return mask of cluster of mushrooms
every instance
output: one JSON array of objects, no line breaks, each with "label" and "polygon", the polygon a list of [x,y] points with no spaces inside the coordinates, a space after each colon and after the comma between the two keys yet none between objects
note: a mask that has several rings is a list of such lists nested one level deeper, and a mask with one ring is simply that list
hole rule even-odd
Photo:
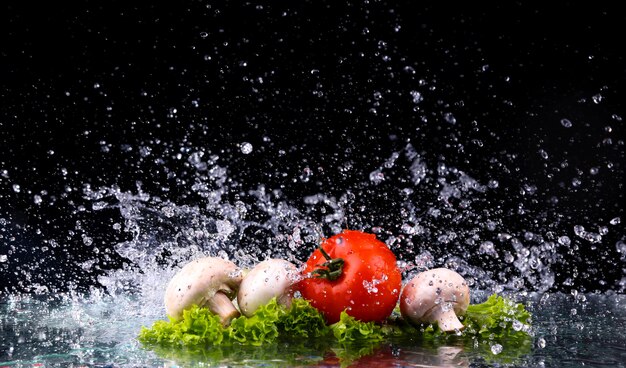
[{"label": "cluster of mushrooms", "polygon": [[[167,287],[165,295],[165,305],[167,314],[174,319],[181,319],[184,310],[194,305],[207,308],[219,317],[222,324],[226,326],[235,318],[242,314],[249,318],[257,309],[274,298],[282,305],[289,306],[294,295],[295,285],[302,277],[297,267],[290,262],[280,259],[270,259],[260,262],[247,273],[229,260],[216,257],[206,257],[189,262],[172,278]],[[400,298],[400,308],[402,316],[412,323],[437,323],[442,331],[458,331],[464,327],[457,316],[465,314],[470,300],[470,292],[468,284],[457,272],[444,268],[436,268],[418,274],[405,285]]]}]

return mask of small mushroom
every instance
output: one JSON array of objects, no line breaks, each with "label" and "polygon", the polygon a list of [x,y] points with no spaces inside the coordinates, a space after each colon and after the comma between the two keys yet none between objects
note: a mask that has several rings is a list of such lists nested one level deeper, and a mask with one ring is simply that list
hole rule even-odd
[{"label": "small mushroom", "polygon": [[432,323],[437,322],[440,329],[447,332],[463,329],[463,325],[456,316],[462,315],[466,312],[470,299],[470,291],[467,283],[462,276],[451,270],[443,268],[437,268],[420,273],[407,283],[400,298],[400,309],[403,317],[414,323]]},{"label": "small mushroom", "polygon": [[272,298],[276,297],[278,303],[286,306],[290,305],[293,294],[292,286],[298,279],[299,273],[295,265],[285,260],[279,259],[269,259],[261,262],[248,272],[241,283],[237,297],[238,304],[242,314],[248,317],[252,316],[260,306],[267,304]]},{"label": "small mushroom", "polygon": [[232,262],[218,257],[207,257],[192,261],[183,267],[170,281],[165,292],[165,305],[167,314],[174,319],[181,319],[184,310],[194,305],[207,308],[212,312],[219,316],[223,325],[227,325],[240,314],[231,301],[235,296],[242,279],[242,270]]}]

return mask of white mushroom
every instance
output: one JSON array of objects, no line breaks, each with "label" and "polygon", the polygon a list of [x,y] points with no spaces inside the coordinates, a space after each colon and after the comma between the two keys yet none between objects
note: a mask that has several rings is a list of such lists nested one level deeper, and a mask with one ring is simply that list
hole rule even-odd
[{"label": "white mushroom", "polygon": [[460,330],[464,327],[456,315],[462,315],[466,312],[470,299],[470,291],[467,283],[462,276],[451,270],[443,268],[437,268],[420,273],[407,283],[400,298],[400,309],[403,317],[414,323],[432,323],[437,322],[440,329],[446,332]]},{"label": "white mushroom", "polygon": [[292,285],[298,280],[299,274],[298,270],[295,265],[285,260],[279,259],[269,259],[259,263],[251,270],[246,275],[241,283],[237,297],[238,304],[242,314],[248,317],[252,316],[260,306],[267,304],[272,298],[276,297],[278,303],[286,306],[290,305],[293,294]]},{"label": "white mushroom", "polygon": [[242,271],[233,262],[217,257],[207,257],[192,261],[183,267],[170,281],[165,292],[165,305],[167,314],[174,319],[181,319],[184,310],[194,305],[207,308],[214,313],[219,316],[223,325],[229,325],[230,321],[240,315],[238,311],[231,301],[235,296],[242,279]]}]

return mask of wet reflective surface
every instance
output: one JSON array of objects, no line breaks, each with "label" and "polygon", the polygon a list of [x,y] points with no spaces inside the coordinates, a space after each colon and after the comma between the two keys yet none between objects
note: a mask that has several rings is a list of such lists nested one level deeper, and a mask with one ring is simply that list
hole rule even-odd
[{"label": "wet reflective surface", "polygon": [[141,302],[125,296],[110,298],[51,303],[40,298],[31,299],[14,297],[3,300],[0,309],[1,322],[0,331],[0,366],[32,367],[43,366],[131,367],[136,366],[313,366],[324,367],[345,366],[452,367],[456,366],[573,367],[584,366],[599,367],[603,366],[624,367],[626,360],[626,299],[623,295],[569,294],[534,294],[523,297],[534,317],[531,335],[525,345],[512,347],[487,341],[476,342],[454,337],[439,341],[425,341],[418,336],[407,336],[392,338],[380,343],[360,346],[345,346],[331,345],[323,341],[301,341],[283,342],[260,347],[242,346],[215,346],[202,351],[188,351],[159,348],[149,349],[140,345],[135,338],[140,327],[163,317],[141,312]]}]

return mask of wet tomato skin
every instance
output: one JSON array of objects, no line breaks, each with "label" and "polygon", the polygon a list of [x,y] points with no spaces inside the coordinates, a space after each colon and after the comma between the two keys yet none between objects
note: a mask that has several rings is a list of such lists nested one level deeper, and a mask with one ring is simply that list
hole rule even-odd
[{"label": "wet tomato skin", "polygon": [[386,244],[377,239],[376,235],[354,230],[344,230],[343,232],[324,240],[321,246],[331,258],[342,258],[344,263],[342,276],[333,281],[322,278],[311,277],[311,272],[319,268],[326,260],[321,251],[317,248],[306,262],[303,272],[305,277],[298,285],[298,289],[302,295],[306,299],[325,316],[327,323],[331,324],[339,320],[341,312],[345,310],[350,315],[361,321],[382,321],[390,315],[397,303],[401,289],[401,274],[396,264],[396,257]]}]

